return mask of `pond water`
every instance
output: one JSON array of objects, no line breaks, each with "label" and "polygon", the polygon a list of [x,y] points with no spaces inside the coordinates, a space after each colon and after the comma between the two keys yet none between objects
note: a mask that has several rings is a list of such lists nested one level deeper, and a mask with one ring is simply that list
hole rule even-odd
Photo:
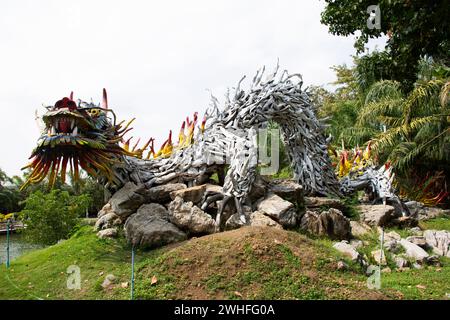
[{"label": "pond water", "polygon": [[[19,233],[11,233],[10,236],[10,261],[25,253],[37,249],[42,248],[42,246],[25,242],[21,234]],[[7,245],[7,237],[5,233],[0,236],[0,264],[6,263],[6,259],[7,255],[6,251]]]}]

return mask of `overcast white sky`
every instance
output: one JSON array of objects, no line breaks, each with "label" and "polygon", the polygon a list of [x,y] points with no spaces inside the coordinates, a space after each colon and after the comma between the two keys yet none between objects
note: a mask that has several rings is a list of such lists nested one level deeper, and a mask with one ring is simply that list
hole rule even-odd
[{"label": "overcast white sky", "polygon": [[[198,110],[201,116],[209,103],[209,89],[221,100],[227,86],[234,86],[244,73],[250,78],[258,68],[265,64],[271,71],[279,57],[281,68],[303,75],[305,85],[320,85],[332,82],[335,76],[329,68],[333,65],[351,62],[354,38],[335,37],[327,33],[327,27],[320,24],[320,15],[325,2],[316,0],[269,0],[236,1],[230,0],[131,1],[1,0],[0,5],[0,167],[10,175],[19,174],[40,135],[33,116],[36,109],[43,113],[42,104],[50,105],[73,90],[77,99],[100,101],[102,88],[107,87],[110,105],[121,119],[137,118],[132,135],[146,139],[151,136],[156,137],[157,146],[165,139],[170,128],[177,132],[184,117]],[[384,39],[372,42],[370,47],[383,47]]]}]

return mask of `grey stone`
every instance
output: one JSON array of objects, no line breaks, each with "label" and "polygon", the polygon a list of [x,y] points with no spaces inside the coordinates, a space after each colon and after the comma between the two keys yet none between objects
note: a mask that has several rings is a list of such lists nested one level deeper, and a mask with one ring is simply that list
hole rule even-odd
[{"label": "grey stone", "polygon": [[359,240],[352,239],[351,241],[350,239],[350,245],[356,249],[360,248],[364,246],[363,241]]},{"label": "grey stone", "polygon": [[172,191],[170,194],[171,199],[174,200],[178,196],[182,198],[184,202],[192,202],[196,204],[200,203],[206,190],[206,185],[199,185],[201,186],[196,186],[185,188],[180,189],[175,191]]},{"label": "grey stone", "polygon": [[170,184],[166,184],[157,186],[151,188],[146,191],[146,197],[149,203],[150,202],[154,202],[158,203],[163,204],[167,203],[171,201],[171,193],[175,191],[187,188],[186,184],[180,183],[168,183]]},{"label": "grey stone", "polygon": [[140,206],[136,213],[140,215],[158,218],[169,221],[169,214],[166,208],[160,204],[156,203],[151,203],[149,204],[144,204]]},{"label": "grey stone", "polygon": [[439,266],[441,265],[439,256],[437,255],[432,255],[425,259],[426,264],[435,266]]},{"label": "grey stone", "polygon": [[356,261],[360,259],[361,258],[359,253],[349,244],[346,242],[338,242],[334,244],[333,247],[334,248],[343,254],[348,257],[353,261]]},{"label": "grey stone", "polygon": [[111,210],[116,214],[123,220],[127,217],[133,213],[146,201],[145,194],[145,185],[136,185],[132,182],[128,182],[112,196],[109,202],[111,206]]},{"label": "grey stone", "polygon": [[100,230],[97,234],[98,237],[102,239],[107,238],[112,238],[116,237],[118,233],[117,228],[107,228],[109,229]]},{"label": "grey stone", "polygon": [[205,184],[206,189],[205,192],[211,192],[218,193],[222,193],[223,189],[222,186],[213,184]]},{"label": "grey stone", "polygon": [[425,249],[426,249],[427,245],[427,244],[426,240],[424,236],[410,236],[406,238],[406,240],[419,246]]},{"label": "grey stone", "polygon": [[348,265],[343,261],[342,262],[341,260],[337,262],[337,270],[343,271],[348,269]]},{"label": "grey stone", "polygon": [[381,241],[382,236],[385,243],[386,242],[387,242],[395,240],[396,241],[400,241],[401,239],[401,237],[397,232],[393,231],[385,233],[382,235],[379,229],[380,234],[379,237],[379,241]]},{"label": "grey stone", "polygon": [[292,203],[283,199],[275,194],[269,194],[264,200],[260,201],[257,205],[257,210],[263,212],[272,218],[285,227],[295,227],[298,223],[298,213],[296,209]]},{"label": "grey stone", "polygon": [[305,206],[309,209],[316,210],[322,208],[334,208],[340,210],[344,210],[345,206],[343,202],[339,199],[335,198],[319,197],[304,197],[304,202]]},{"label": "grey stone", "polygon": [[427,244],[432,248],[434,253],[440,256],[445,256],[450,257],[450,232],[445,230],[425,230],[423,235],[424,235]]},{"label": "grey stone", "polygon": [[429,256],[427,252],[425,250],[418,246],[404,239],[400,239],[400,243],[402,246],[406,251],[406,256],[420,262],[422,262]]},{"label": "grey stone", "polygon": [[423,231],[419,228],[421,227],[414,227],[410,229],[410,232],[414,235],[418,236],[422,236],[423,235]]},{"label": "grey stone", "polygon": [[409,210],[411,215],[417,215],[419,212],[420,211],[424,209],[425,207],[423,203],[415,201],[409,201],[404,203]]},{"label": "grey stone", "polygon": [[100,230],[112,228],[112,227],[120,225],[122,222],[121,218],[113,212],[110,212],[103,215],[99,218],[97,220],[94,225],[94,230]]},{"label": "grey stone", "polygon": [[395,256],[394,259],[394,261],[397,267],[398,268],[400,269],[405,268],[409,266],[409,264],[408,260],[401,256]]},{"label": "grey stone", "polygon": [[379,249],[376,250],[372,251],[371,254],[373,258],[376,262],[378,264],[383,265],[387,265],[385,252]]},{"label": "grey stone", "polygon": [[98,213],[97,216],[99,218],[108,213],[113,212],[112,208],[110,203],[108,203],[110,202],[106,203]]},{"label": "grey stone", "polygon": [[385,250],[392,253],[396,253],[400,251],[401,247],[399,241],[395,240],[391,240],[384,242],[383,246]]},{"label": "grey stone", "polygon": [[146,248],[150,248],[159,247],[168,244],[181,241],[187,239],[187,235],[177,227],[168,221],[168,214],[166,209],[162,206],[158,204],[143,205],[137,213],[129,217],[124,226],[126,239],[132,244],[136,246],[140,246]]},{"label": "grey stone", "polygon": [[388,225],[390,221],[394,219],[395,215],[395,208],[389,205],[384,205],[360,205],[357,207],[361,214],[361,220],[371,226],[383,226]]},{"label": "grey stone", "polygon": [[360,237],[365,235],[371,232],[372,230],[370,226],[364,223],[356,221],[350,221],[351,230],[351,234],[356,237]]},{"label": "grey stone", "polygon": [[232,214],[227,220],[225,224],[225,229],[227,230],[231,230],[236,229],[249,224],[250,222],[250,220],[244,215],[241,216],[240,214],[236,213],[234,214]]},{"label": "grey stone", "polygon": [[299,184],[293,180],[280,179],[276,179],[271,181],[269,185],[269,192],[273,193],[286,200],[299,206],[303,206],[304,202],[303,187]]},{"label": "grey stone", "polygon": [[117,281],[117,278],[112,274],[107,274],[101,286],[105,289],[107,289],[114,285]]},{"label": "grey stone", "polygon": [[382,273],[391,273],[392,272],[391,268],[387,267],[386,267],[382,269],[381,272]]},{"label": "grey stone", "polygon": [[395,218],[391,220],[390,225],[393,225],[403,229],[403,228],[407,228],[416,227],[418,224],[418,219],[412,216],[404,216],[396,218]]},{"label": "grey stone", "polygon": [[350,238],[350,224],[349,219],[344,216],[338,209],[331,208],[327,211],[319,212],[307,211],[301,219],[300,225],[300,229],[315,235],[322,236],[327,236],[333,239],[346,239]]},{"label": "grey stone", "polygon": [[250,224],[251,226],[260,227],[273,227],[278,229],[282,229],[282,226],[274,220],[267,216],[262,212],[258,211],[256,211],[250,214]]},{"label": "grey stone", "polygon": [[252,187],[249,194],[249,198],[252,202],[256,202],[257,200],[262,198],[266,196],[268,188],[268,182],[267,182],[259,175],[258,175],[252,185]]},{"label": "grey stone", "polygon": [[169,213],[170,221],[176,225],[180,228],[189,232],[193,234],[207,234],[215,232],[215,222],[210,215],[206,213],[196,206],[191,202],[184,202],[181,197],[176,197],[169,205]]}]

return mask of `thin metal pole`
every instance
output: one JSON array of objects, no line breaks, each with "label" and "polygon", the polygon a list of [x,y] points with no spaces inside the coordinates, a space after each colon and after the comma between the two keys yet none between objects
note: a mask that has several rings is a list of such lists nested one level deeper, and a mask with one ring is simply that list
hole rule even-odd
[{"label": "thin metal pole", "polygon": [[382,262],[384,255],[383,247],[384,243],[384,227],[382,227],[380,246],[380,259],[379,263],[380,277],[380,284],[381,282],[381,268]]},{"label": "thin metal pole", "polygon": [[8,218],[7,223],[7,246],[6,250],[7,256],[6,263],[6,267],[9,268],[10,264],[10,221]]},{"label": "thin metal pole", "polygon": [[131,257],[131,300],[134,300],[134,258],[135,254],[134,251],[134,245],[132,246]]}]

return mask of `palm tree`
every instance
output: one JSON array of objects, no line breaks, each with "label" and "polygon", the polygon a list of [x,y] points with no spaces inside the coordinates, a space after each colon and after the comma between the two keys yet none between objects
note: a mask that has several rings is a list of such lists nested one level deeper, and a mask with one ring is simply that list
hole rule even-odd
[{"label": "palm tree", "polygon": [[450,170],[450,107],[449,103],[450,83],[450,69],[443,66],[436,66],[432,60],[421,61],[421,73],[412,91],[405,96],[402,92],[398,82],[388,80],[380,81],[374,84],[367,93],[364,105],[359,112],[355,130],[372,130],[378,133],[372,138],[374,151],[379,155],[382,162],[390,161],[397,173],[404,176],[408,175],[413,170],[415,174],[424,176],[430,172],[443,171],[448,182]]}]

